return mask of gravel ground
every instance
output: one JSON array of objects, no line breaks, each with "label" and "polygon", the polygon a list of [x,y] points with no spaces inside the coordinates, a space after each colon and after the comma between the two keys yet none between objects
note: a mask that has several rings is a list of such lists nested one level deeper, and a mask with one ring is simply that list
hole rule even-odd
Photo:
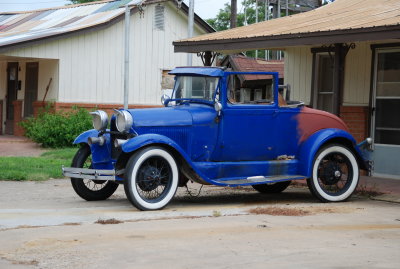
[{"label": "gravel ground", "polygon": [[[230,189],[210,186],[205,186],[198,197],[189,196],[185,189],[180,189],[177,196],[168,207],[161,211],[141,212],[130,205],[121,187],[109,200],[98,202],[87,202],[80,199],[73,191],[67,179],[61,179],[42,182],[0,182],[0,268],[97,268],[269,268],[400,268],[400,227],[399,204],[376,201],[356,196],[345,203],[319,203],[303,187],[291,187],[281,195],[263,195],[253,191],[251,187]],[[198,194],[199,186],[194,184],[190,186],[192,194]]]}]

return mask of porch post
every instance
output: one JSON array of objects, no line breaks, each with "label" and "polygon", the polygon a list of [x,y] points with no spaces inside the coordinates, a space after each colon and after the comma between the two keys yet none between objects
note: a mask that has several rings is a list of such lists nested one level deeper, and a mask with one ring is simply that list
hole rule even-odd
[{"label": "porch post", "polygon": [[13,103],[14,115],[13,126],[14,130],[13,131],[13,135],[18,136],[23,136],[24,134],[24,130],[19,124],[22,120],[22,105],[23,101],[21,100],[14,100]]},{"label": "porch post", "polygon": [[212,53],[210,51],[206,51],[204,54],[204,65],[207,66],[211,66],[212,62],[211,63],[212,57]]},{"label": "porch post", "polygon": [[344,70],[345,66],[344,64],[345,60],[345,56],[343,44],[339,43],[335,43],[334,53],[335,51],[334,60],[334,79],[333,84],[334,94],[333,98],[334,110],[334,114],[339,115],[340,113],[340,108],[342,101],[343,86],[344,78]]}]

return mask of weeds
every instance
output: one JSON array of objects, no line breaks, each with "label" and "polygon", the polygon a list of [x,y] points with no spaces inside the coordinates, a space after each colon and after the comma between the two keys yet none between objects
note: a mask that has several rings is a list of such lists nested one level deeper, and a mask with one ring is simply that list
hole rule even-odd
[{"label": "weeds", "polygon": [[357,188],[355,192],[355,194],[362,196],[368,197],[372,197],[377,196],[382,194],[384,193],[380,191],[375,183],[373,185],[369,185],[366,183],[364,184],[360,184]]},{"label": "weeds", "polygon": [[222,215],[220,211],[218,211],[214,210],[213,213],[213,217],[220,217]]}]

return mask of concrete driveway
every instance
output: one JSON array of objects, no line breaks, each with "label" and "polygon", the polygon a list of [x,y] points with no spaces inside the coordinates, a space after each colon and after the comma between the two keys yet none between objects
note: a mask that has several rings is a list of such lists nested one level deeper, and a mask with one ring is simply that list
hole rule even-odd
[{"label": "concrete driveway", "polygon": [[[347,203],[323,204],[312,198],[307,189],[292,187],[280,195],[261,195],[249,188],[228,189],[217,187],[203,187],[199,197],[191,197],[183,188],[165,210],[153,212],[139,212],[126,200],[122,185],[110,200],[99,202],[87,202],[80,199],[73,191],[67,179],[59,179],[42,182],[12,182],[0,181],[0,268],[218,268],[400,268],[400,204],[373,200],[361,197],[354,197]],[[193,195],[197,194],[200,185],[190,185]]]}]

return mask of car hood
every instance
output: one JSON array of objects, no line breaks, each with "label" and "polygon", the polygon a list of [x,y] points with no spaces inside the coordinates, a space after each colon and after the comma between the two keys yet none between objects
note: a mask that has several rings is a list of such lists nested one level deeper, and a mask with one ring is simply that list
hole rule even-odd
[{"label": "car hood", "polygon": [[189,111],[181,109],[177,109],[173,107],[168,107],[164,108],[160,108],[138,109],[133,109],[129,110],[133,118],[133,125],[136,127],[144,127],[167,126],[185,126],[192,125],[193,123],[192,115]]}]

